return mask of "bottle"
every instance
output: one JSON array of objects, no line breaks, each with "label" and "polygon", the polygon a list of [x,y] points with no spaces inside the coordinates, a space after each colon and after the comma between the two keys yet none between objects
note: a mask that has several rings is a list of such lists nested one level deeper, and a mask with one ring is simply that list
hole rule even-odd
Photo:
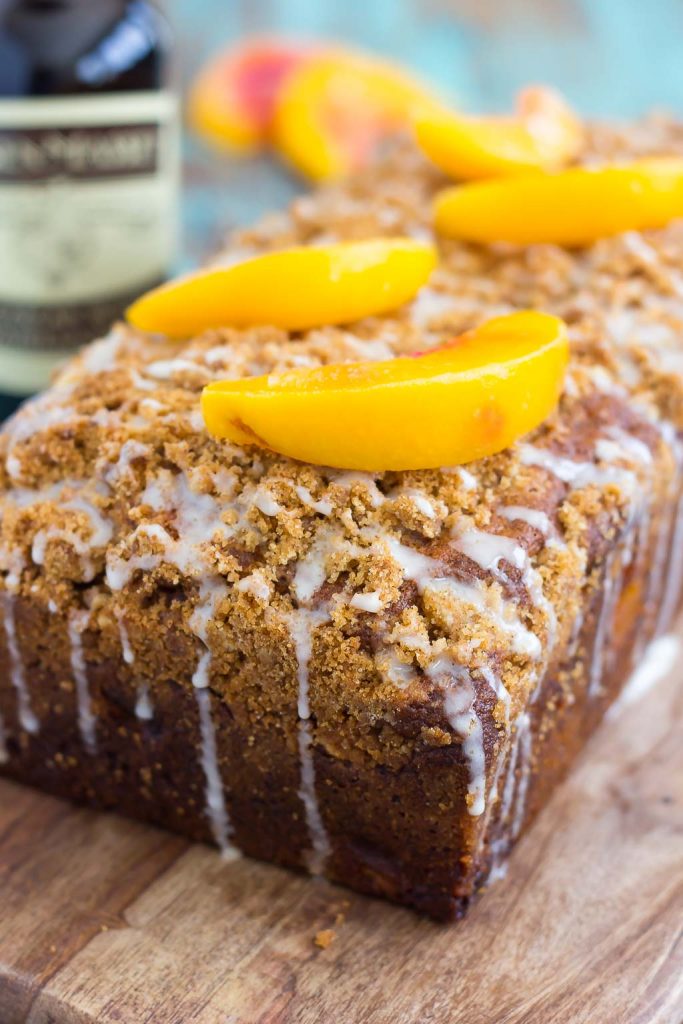
[{"label": "bottle", "polygon": [[176,100],[169,88],[169,30],[160,10],[146,0],[0,0],[0,421],[25,397],[46,386],[53,369],[78,347],[103,334],[132,299],[167,276],[175,250],[179,159]]}]

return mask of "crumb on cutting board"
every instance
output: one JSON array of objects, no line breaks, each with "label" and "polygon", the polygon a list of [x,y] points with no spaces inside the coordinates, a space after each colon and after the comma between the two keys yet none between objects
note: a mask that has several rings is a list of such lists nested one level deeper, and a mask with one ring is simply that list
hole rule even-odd
[{"label": "crumb on cutting board", "polygon": [[325,929],[316,933],[314,940],[315,945],[324,950],[328,948],[333,943],[336,938],[336,932],[332,929]]}]

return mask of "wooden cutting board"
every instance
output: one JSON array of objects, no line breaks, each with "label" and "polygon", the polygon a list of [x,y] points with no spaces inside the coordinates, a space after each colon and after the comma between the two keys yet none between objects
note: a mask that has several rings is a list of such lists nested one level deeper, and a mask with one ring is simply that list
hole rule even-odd
[{"label": "wooden cutting board", "polygon": [[[515,852],[507,877],[490,889],[465,922],[452,926],[436,925],[405,911],[249,860],[225,865],[213,851],[131,822],[79,810],[10,783],[0,783],[0,1024],[101,1022],[127,1024],[507,1024],[681,1024],[683,1012],[683,665],[604,724],[571,778]],[[327,949],[315,945],[315,935],[330,930],[335,934]]]}]

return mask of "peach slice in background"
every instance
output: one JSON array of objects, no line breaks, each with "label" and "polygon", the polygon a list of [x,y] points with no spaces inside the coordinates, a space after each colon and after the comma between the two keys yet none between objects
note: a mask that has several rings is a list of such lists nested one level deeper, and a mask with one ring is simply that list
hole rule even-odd
[{"label": "peach slice in background", "polygon": [[165,334],[173,338],[189,337],[209,328],[271,325],[290,330],[301,330],[322,325],[346,323],[394,309],[411,299],[428,279],[437,262],[436,250],[430,245],[407,238],[378,238],[323,246],[294,247],[263,254],[228,266],[212,268],[179,278],[147,293],[129,307],[126,316],[132,325],[146,331]]},{"label": "peach slice in background", "polygon": [[188,114],[191,125],[196,131],[215,145],[247,154],[256,152],[266,144],[270,136],[276,99],[283,83],[294,69],[316,52],[312,45],[277,38],[255,37],[220,53],[198,74],[190,89],[188,104]]},{"label": "peach slice in background", "polygon": [[471,183],[446,189],[437,196],[434,206],[435,229],[442,235],[481,243],[506,242],[521,244],[548,243],[569,246],[581,246],[624,231],[663,227],[672,220],[683,216],[683,158],[660,157],[597,168],[574,168],[554,174],[540,174]]},{"label": "peach slice in background", "polygon": [[435,109],[416,119],[415,130],[418,143],[429,159],[450,176],[463,180],[523,174],[539,170],[557,170],[577,156],[583,142],[583,131],[579,120],[560,95],[553,90],[538,86],[525,89],[518,95],[515,117],[472,117]]},{"label": "peach slice in background", "polygon": [[244,445],[257,445],[302,461],[345,469],[368,470],[408,470],[462,464],[500,451],[542,422],[552,411],[559,398],[568,357],[568,345],[565,326],[558,318],[537,312],[522,312],[491,320],[447,346],[420,356],[377,362],[339,364],[272,375],[210,384],[202,395],[202,411],[210,435]]},{"label": "peach slice in background", "polygon": [[421,111],[431,110],[438,102],[434,94],[419,81],[389,62],[363,55],[342,51],[314,58],[301,64],[284,82],[276,106],[274,125],[274,143],[279,153],[296,169],[313,180],[338,178],[361,168],[372,159],[379,143],[388,136],[408,127]]},{"label": "peach slice in background", "polygon": [[579,154],[585,142],[585,131],[580,117],[572,108],[560,92],[547,86],[533,85],[520,90],[516,98],[516,114],[536,141],[543,153],[547,162],[558,167],[569,162]]}]

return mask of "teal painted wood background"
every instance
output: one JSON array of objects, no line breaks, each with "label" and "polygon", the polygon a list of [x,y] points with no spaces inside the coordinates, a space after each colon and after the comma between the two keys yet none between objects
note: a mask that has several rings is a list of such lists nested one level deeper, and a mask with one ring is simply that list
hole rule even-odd
[{"label": "teal painted wood background", "polygon": [[[169,10],[176,27],[184,82],[208,54],[245,33],[270,31],[342,40],[387,54],[413,67],[466,109],[505,109],[517,87],[532,80],[557,85],[581,111],[600,116],[630,117],[653,107],[667,107],[683,113],[683,0],[414,0],[170,0]],[[216,245],[227,228],[250,221],[264,209],[276,207],[305,186],[266,161],[237,162],[215,157],[205,146],[187,139],[187,184],[184,208],[184,264],[195,262]]]}]

